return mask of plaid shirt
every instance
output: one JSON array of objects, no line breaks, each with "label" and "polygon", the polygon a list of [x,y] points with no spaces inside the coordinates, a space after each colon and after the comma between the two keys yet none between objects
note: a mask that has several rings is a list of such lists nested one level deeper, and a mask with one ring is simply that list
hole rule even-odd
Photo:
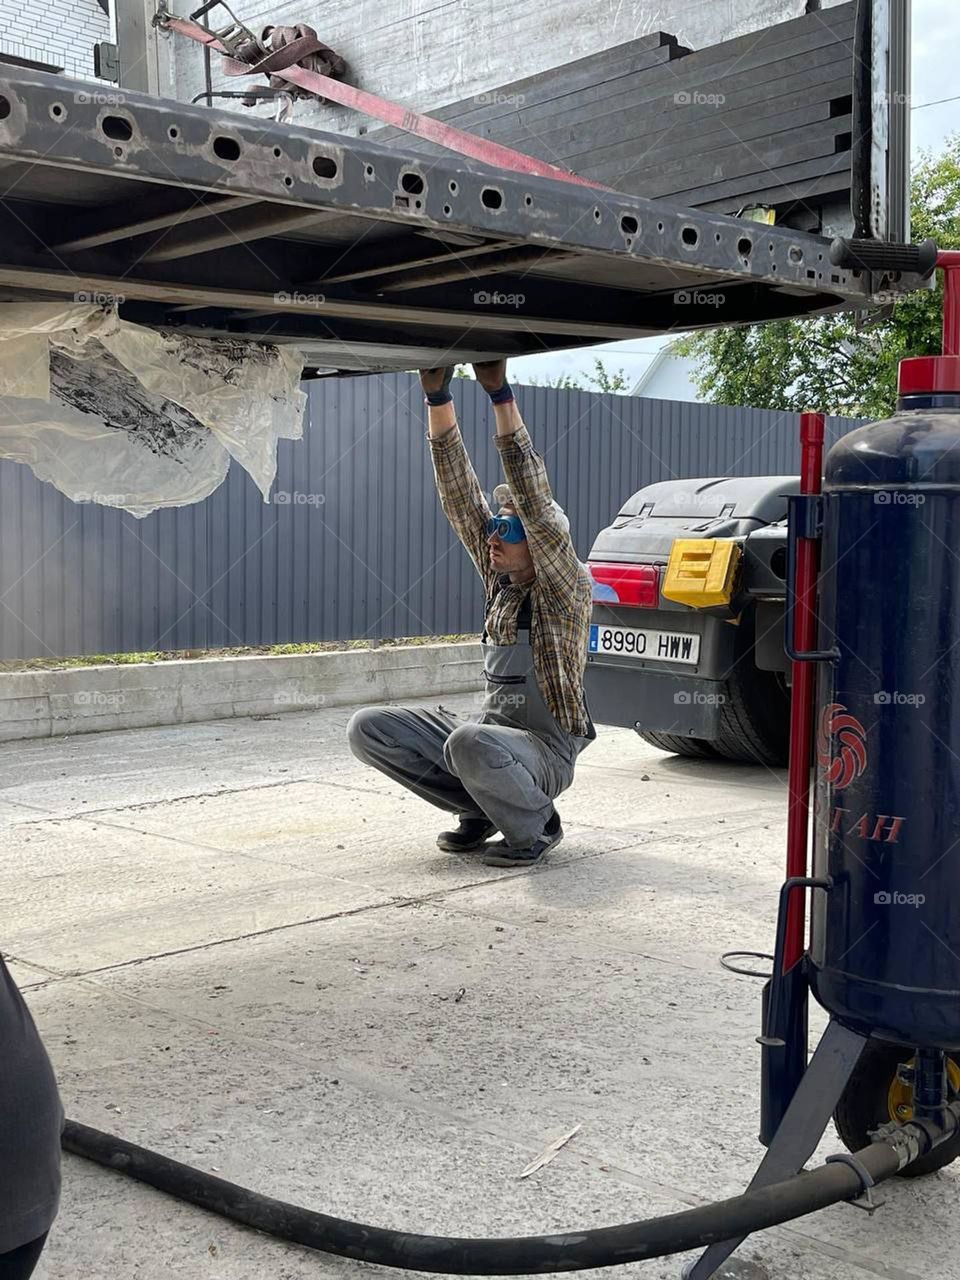
[{"label": "plaid shirt", "polygon": [[558,519],[543,459],[536,452],[525,426],[508,436],[495,436],[505,475],[524,526],[536,575],[531,584],[516,585],[490,567],[486,525],[492,513],[464,446],[458,425],[442,436],[430,440],[436,483],[443,510],[483,580],[486,594],[485,624],[488,636],[495,644],[514,644],[517,640],[517,618],[523,600],[529,591],[532,604],[531,639],[536,677],[546,703],[561,728],[576,736],[587,736],[590,731],[583,690],[593,589],[590,576],[579,560],[570,536]]}]

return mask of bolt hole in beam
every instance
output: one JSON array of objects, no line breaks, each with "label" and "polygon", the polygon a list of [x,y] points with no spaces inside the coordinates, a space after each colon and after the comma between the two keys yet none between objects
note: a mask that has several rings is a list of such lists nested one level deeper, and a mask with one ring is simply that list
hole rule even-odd
[{"label": "bolt hole in beam", "polygon": [[9,99],[2,95],[0,95],[0,120],[4,119],[10,116],[12,109]]},{"label": "bolt hole in beam", "polygon": [[741,257],[749,257],[752,251],[753,244],[751,239],[747,237],[741,237],[738,241],[737,249],[738,253]]},{"label": "bolt hole in beam", "polygon": [[101,122],[101,130],[106,137],[116,141],[130,141],[133,136],[133,127],[129,120],[121,116],[115,115],[104,116]]},{"label": "bolt hole in beam", "polygon": [[214,136],[213,149],[215,155],[224,161],[233,162],[240,158],[241,150],[240,145],[235,139],[222,135]]},{"label": "bolt hole in beam", "polygon": [[331,157],[324,155],[318,155],[313,160],[312,165],[314,173],[320,178],[327,180],[331,180],[337,177],[339,170],[338,163]]},{"label": "bolt hole in beam", "polygon": [[485,208],[493,210],[498,210],[502,208],[504,203],[503,193],[498,189],[490,187],[484,187],[481,192],[481,203]]},{"label": "bolt hole in beam", "polygon": [[685,225],[681,231],[681,240],[684,246],[691,248],[695,248],[699,243],[699,233],[697,229],[690,225]]},{"label": "bolt hole in beam", "polygon": [[458,184],[455,180],[451,180],[448,185],[449,186],[449,190],[452,195],[456,195],[459,189]]},{"label": "bolt hole in beam", "polygon": [[60,120],[65,116],[65,108],[61,103],[55,102],[50,107],[50,114],[53,119]]},{"label": "bolt hole in beam", "polygon": [[624,235],[635,236],[639,231],[639,221],[635,216],[628,214],[623,214],[620,219],[620,230]]},{"label": "bolt hole in beam", "polygon": [[170,140],[175,141],[179,138],[180,134],[179,128],[176,126],[171,126],[168,130],[168,136]]},{"label": "bolt hole in beam", "polygon": [[798,246],[791,246],[788,251],[788,256],[791,263],[795,265],[800,265],[803,261],[803,250]]},{"label": "bolt hole in beam", "polygon": [[403,173],[400,180],[401,189],[408,194],[415,195],[422,194],[425,188],[424,180],[421,174],[411,171]]},{"label": "bolt hole in beam", "polygon": [[602,217],[601,211],[599,207],[595,207],[593,211],[593,216],[595,221],[599,223]]}]

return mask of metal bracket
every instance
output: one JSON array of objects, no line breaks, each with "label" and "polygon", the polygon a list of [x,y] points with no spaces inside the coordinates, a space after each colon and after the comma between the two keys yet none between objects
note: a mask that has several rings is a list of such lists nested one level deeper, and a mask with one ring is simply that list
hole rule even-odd
[{"label": "metal bracket", "polygon": [[861,1181],[861,1195],[847,1202],[853,1206],[863,1210],[872,1215],[887,1202],[885,1198],[879,1199],[874,1198],[873,1189],[876,1185],[875,1180],[853,1153],[839,1153],[828,1157],[824,1163],[842,1163],[848,1166],[857,1174]]},{"label": "metal bracket", "polygon": [[767,1033],[776,1030],[779,1020],[786,937],[786,924],[790,896],[793,891],[806,888],[833,889],[833,878],[792,877],[784,881],[780,891],[773,973],[767,1021],[762,1035],[756,1038],[760,1046],[779,1048],[784,1046],[784,1039]]},{"label": "metal bracket", "polygon": [[788,494],[788,518],[795,523],[797,536],[818,541],[822,535],[823,523],[823,498],[821,494],[801,494]]},{"label": "metal bracket", "polygon": [[798,539],[818,540],[822,535],[823,515],[823,500],[821,494],[793,494],[788,497],[786,601],[784,620],[784,650],[792,662],[814,662],[823,661],[836,662],[841,656],[838,648],[803,651],[796,649],[794,642],[796,605],[796,567]]}]

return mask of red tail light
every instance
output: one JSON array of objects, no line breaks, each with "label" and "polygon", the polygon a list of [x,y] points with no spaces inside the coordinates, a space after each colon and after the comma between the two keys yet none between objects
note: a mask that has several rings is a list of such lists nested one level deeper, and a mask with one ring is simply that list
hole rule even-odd
[{"label": "red tail light", "polygon": [[654,565],[633,565],[614,563],[590,562],[588,567],[594,580],[593,602],[645,608],[658,608],[660,603],[660,569]]}]

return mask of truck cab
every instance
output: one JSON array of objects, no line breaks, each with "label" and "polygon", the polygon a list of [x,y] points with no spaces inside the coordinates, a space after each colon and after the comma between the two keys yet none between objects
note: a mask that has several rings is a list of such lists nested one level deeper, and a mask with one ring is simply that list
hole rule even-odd
[{"label": "truck cab", "polygon": [[786,763],[789,713],[788,663],[783,649],[787,497],[800,489],[796,476],[719,477],[658,482],[635,492],[594,542],[587,564],[595,583],[585,687],[593,716],[599,722],[634,728],[648,743],[679,755],[721,758],[778,766]]}]

